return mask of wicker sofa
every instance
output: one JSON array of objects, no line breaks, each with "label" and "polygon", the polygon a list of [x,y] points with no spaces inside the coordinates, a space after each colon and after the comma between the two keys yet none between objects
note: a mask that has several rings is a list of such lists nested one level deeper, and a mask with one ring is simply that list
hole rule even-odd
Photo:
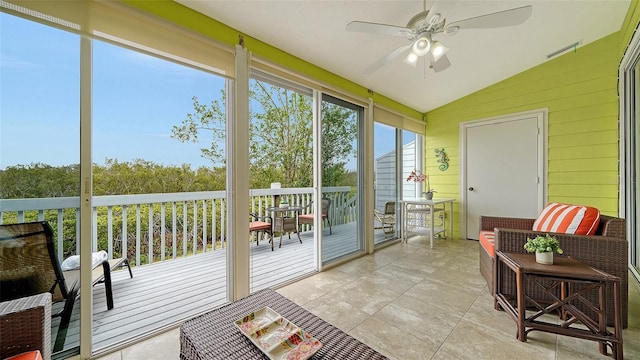
[{"label": "wicker sofa", "polygon": [[[628,244],[626,238],[626,228],[624,219],[602,215],[595,235],[579,235],[552,233],[559,240],[565,256],[570,256],[590,266],[621,278],[621,303],[623,328],[627,328],[628,324]],[[540,234],[532,230],[535,219],[497,217],[481,216],[480,221],[481,230],[494,231],[495,240],[494,247],[495,251],[523,253],[526,240]],[[486,280],[491,295],[495,294],[494,279],[495,263],[492,250],[479,245],[479,260],[480,272]],[[506,270],[503,274],[503,288],[507,294],[515,295],[515,279],[513,273]],[[529,286],[526,291],[532,298],[545,303],[544,296],[537,290]],[[607,319],[613,322],[613,297],[607,296]],[[595,294],[589,294],[589,296],[595,298]]]}]

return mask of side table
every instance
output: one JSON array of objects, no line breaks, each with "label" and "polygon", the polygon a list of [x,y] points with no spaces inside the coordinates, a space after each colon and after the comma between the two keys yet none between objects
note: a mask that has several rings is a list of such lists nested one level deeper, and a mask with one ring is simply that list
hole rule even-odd
[{"label": "side table", "polygon": [[[554,257],[554,265],[544,265],[536,263],[534,254],[516,253],[506,253],[499,251],[495,254],[498,279],[495,283],[495,309],[503,308],[517,324],[517,338],[525,343],[528,332],[536,330],[585,339],[599,342],[600,353],[607,355],[607,347],[611,347],[614,359],[623,359],[623,345],[621,321],[620,278],[595,269],[569,257]],[[516,299],[510,299],[502,292],[501,272],[504,266],[512,270],[516,278]],[[531,282],[540,288],[553,299],[552,304],[544,305],[530,299],[524,291],[526,282]],[[614,328],[612,333],[606,328],[606,283],[612,284],[614,303]],[[598,303],[592,303],[590,307],[597,315],[597,321],[576,307],[575,303],[588,301],[582,296],[588,291],[598,291]],[[557,311],[563,320],[560,324],[545,322],[541,316]],[[527,313],[527,306],[532,310]],[[580,324],[584,327],[574,326]]]}]

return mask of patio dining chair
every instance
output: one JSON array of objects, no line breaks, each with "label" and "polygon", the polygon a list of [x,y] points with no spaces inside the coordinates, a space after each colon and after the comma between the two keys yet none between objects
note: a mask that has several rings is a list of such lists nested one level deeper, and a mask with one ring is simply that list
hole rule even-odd
[{"label": "patio dining chair", "polygon": [[385,202],[384,211],[374,209],[374,214],[375,220],[382,224],[374,229],[382,229],[385,234],[391,234],[395,231],[396,217],[396,202],[390,201]]},{"label": "patio dining chair", "polygon": [[[322,204],[321,209],[321,215],[324,223],[325,219],[329,226],[330,231],[330,235],[332,234],[331,221],[329,211],[331,204],[331,199],[324,197],[321,200]],[[298,216],[298,221],[300,225],[305,224],[314,225],[314,213],[309,213],[307,214],[302,214]],[[311,210],[313,201],[312,201],[303,208],[303,212],[307,212]]]},{"label": "patio dining chair", "polygon": [[271,249],[273,252],[273,222],[271,217],[267,216],[260,216],[254,213],[250,213],[250,218],[249,229],[250,233],[255,232],[256,245],[259,245],[260,233],[265,233],[270,235]]}]

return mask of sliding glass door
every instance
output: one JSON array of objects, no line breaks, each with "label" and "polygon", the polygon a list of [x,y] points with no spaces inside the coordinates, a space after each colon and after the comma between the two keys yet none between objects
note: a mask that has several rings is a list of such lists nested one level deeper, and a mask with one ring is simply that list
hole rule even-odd
[{"label": "sliding glass door", "polygon": [[93,320],[93,349],[99,351],[140,336],[152,330],[166,327],[194,316],[203,309],[221,305],[227,302],[226,214],[225,137],[226,108],[224,91],[227,79],[194,67],[145,54],[117,44],[93,40],[93,159],[94,251],[105,250],[108,258],[127,258],[133,269],[133,278],[125,271],[113,271],[113,283],[115,308],[108,310],[105,304],[104,287],[94,287]]},{"label": "sliding glass door", "polygon": [[[313,90],[256,69],[252,69],[250,83],[249,195],[250,202],[248,218],[250,225],[250,286],[251,292],[287,282],[316,270],[317,251],[314,242],[315,228],[306,220],[313,217],[312,197],[313,186]],[[266,230],[260,223],[268,223]]]},{"label": "sliding glass door", "polygon": [[364,250],[363,234],[361,216],[363,193],[362,183],[363,171],[358,171],[363,167],[361,150],[360,146],[362,138],[364,110],[361,106],[324,94],[322,98],[320,120],[322,182],[321,187],[323,209],[322,230],[322,259],[323,265],[359,251]]}]

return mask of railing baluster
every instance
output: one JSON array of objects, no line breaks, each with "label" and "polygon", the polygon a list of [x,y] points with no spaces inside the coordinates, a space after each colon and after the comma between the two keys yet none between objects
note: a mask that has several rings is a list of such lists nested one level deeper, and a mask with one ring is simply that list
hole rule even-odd
[{"label": "railing baluster", "polygon": [[[226,219],[227,198],[222,198],[220,202],[221,202],[222,206],[221,207],[221,219]],[[224,239],[227,239],[226,226],[227,221],[221,221],[220,227],[221,229],[221,238],[222,238],[224,233]]]},{"label": "railing baluster", "polygon": [[76,254],[80,254],[81,243],[80,240],[80,222],[76,220],[79,219],[80,217],[80,209],[76,207],[75,211],[75,215],[76,221],[75,226],[75,234],[76,250]]},{"label": "railing baluster", "polygon": [[203,201],[202,199],[202,220],[203,218],[202,225],[202,229],[203,236],[202,234],[203,242],[203,252],[207,252],[207,246],[208,240],[207,236],[208,234],[207,223],[208,225],[207,216],[207,202],[205,198]]},{"label": "railing baluster", "polygon": [[211,201],[211,217],[212,227],[211,225],[212,233],[212,248],[215,252],[217,245],[217,206],[217,202],[215,198],[212,198]]},{"label": "railing baluster", "polygon": [[136,207],[136,265],[139,266],[141,265],[141,248],[140,250],[141,244],[141,237],[140,216],[140,204],[137,204]]},{"label": "railing baluster", "polygon": [[[113,252],[114,250],[113,237],[113,207],[108,205],[107,210],[107,248],[109,260],[114,258]],[[123,255],[121,256],[125,256],[126,252],[123,251]]]},{"label": "railing baluster", "polygon": [[197,202],[195,199],[193,202],[193,253],[194,255],[197,254]]},{"label": "railing baluster", "polygon": [[[122,233],[121,237],[122,243],[122,248],[123,256],[128,258],[128,242],[127,221],[127,209],[128,209],[127,205],[123,205],[122,208]],[[140,265],[137,262],[136,265]]]},{"label": "railing baluster", "polygon": [[161,235],[161,261],[165,261],[165,249],[166,243],[165,239],[166,231],[165,232],[166,224],[165,218],[166,212],[165,203],[160,203],[161,209],[161,225],[160,229],[161,231],[160,237]]},{"label": "railing baluster", "polygon": [[172,202],[172,257],[174,260],[177,256],[177,216],[176,212],[177,210],[176,201]]},{"label": "railing baluster", "polygon": [[[63,226],[58,226],[57,233],[57,246],[58,244],[57,253],[58,259],[61,263],[63,261],[64,251],[64,238],[63,234],[64,228]],[[63,224],[63,211],[64,210],[60,209],[57,214],[57,223],[59,224]]]},{"label": "railing baluster", "polygon": [[154,255],[153,251],[154,247],[154,233],[153,204],[151,203],[149,204],[148,225],[148,237],[147,235],[148,241],[148,264],[149,264],[153,263],[154,259]]},{"label": "railing baluster", "polygon": [[97,218],[98,220],[97,213],[97,208],[94,207],[92,210],[92,215],[91,213],[92,219],[92,252],[94,252],[98,251],[98,239]]},{"label": "railing baluster", "polygon": [[187,225],[187,205],[186,201],[183,201],[183,207],[182,205],[183,211],[183,235],[182,239],[183,245],[183,257],[184,257],[188,256],[188,252]]}]

